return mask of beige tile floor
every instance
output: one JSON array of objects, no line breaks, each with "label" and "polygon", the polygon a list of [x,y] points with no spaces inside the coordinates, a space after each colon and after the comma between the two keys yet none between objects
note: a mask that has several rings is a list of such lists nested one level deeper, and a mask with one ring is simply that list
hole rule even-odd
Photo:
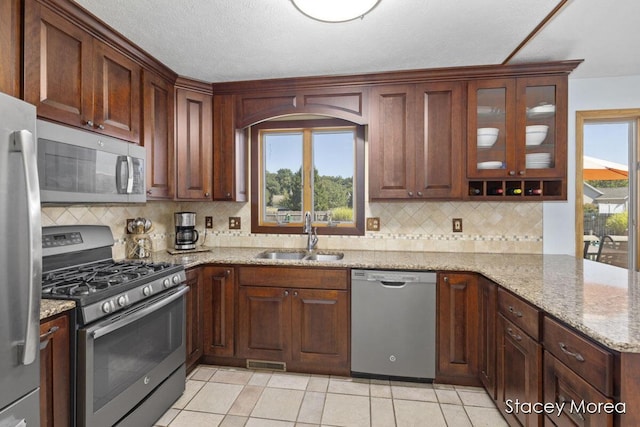
[{"label": "beige tile floor", "polygon": [[200,365],[188,376],[185,392],[155,425],[159,427],[233,427],[237,426],[256,427],[294,427],[327,426],[364,427],[375,426],[386,427],[399,426],[499,427],[507,425],[488,395],[480,388],[425,384],[265,371],[256,371],[236,368]]}]

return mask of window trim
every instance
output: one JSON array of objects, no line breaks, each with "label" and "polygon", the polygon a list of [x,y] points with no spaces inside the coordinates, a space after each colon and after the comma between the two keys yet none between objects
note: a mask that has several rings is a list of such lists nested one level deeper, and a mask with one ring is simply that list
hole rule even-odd
[{"label": "window trim", "polygon": [[355,212],[354,224],[348,226],[330,227],[325,226],[317,227],[317,234],[322,235],[344,235],[363,236],[365,232],[364,220],[365,196],[364,172],[365,152],[364,148],[365,126],[345,120],[333,118],[327,119],[301,120],[279,120],[262,122],[251,127],[251,232],[258,234],[302,234],[302,227],[298,224],[291,225],[273,226],[260,225],[260,211],[262,180],[260,164],[261,160],[260,140],[259,135],[261,130],[310,128],[333,127],[355,127],[356,134],[355,143],[355,159],[354,182],[356,194],[353,201]]}]

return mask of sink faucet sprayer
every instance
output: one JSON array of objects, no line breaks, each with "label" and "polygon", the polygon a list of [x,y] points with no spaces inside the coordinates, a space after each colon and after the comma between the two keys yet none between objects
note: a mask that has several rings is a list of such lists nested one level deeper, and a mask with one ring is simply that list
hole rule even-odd
[{"label": "sink faucet sprayer", "polygon": [[313,251],[318,242],[317,229],[316,227],[312,227],[311,214],[308,210],[305,214],[305,221],[303,231],[303,233],[307,233],[308,237],[307,246],[307,251]]}]

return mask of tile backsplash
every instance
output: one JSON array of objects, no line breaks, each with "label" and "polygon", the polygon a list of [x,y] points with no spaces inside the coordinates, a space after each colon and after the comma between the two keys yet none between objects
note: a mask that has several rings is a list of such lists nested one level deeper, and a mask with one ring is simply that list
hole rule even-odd
[{"label": "tile backsplash", "polygon": [[[535,253],[542,253],[543,215],[542,202],[517,203],[509,202],[404,202],[384,203],[366,203],[365,216],[380,217],[381,229],[377,232],[366,232],[366,236],[320,236],[318,249],[357,250],[437,251],[450,252]],[[42,225],[102,224],[110,226],[116,242],[114,246],[114,258],[125,257],[126,223],[127,218],[145,217],[154,223],[150,233],[155,251],[173,247],[174,231],[173,212],[192,211],[197,212],[197,228],[203,238],[198,242],[212,246],[302,248],[306,243],[306,236],[285,235],[270,235],[252,234],[250,230],[251,218],[251,203],[215,202],[160,202],[152,201],[144,204],[112,205],[79,205],[47,207],[42,208]],[[228,230],[228,220],[230,216],[241,217],[242,228],[238,230]],[[452,218],[463,218],[463,233],[452,233]],[[204,216],[213,216],[213,228],[204,230]]]}]

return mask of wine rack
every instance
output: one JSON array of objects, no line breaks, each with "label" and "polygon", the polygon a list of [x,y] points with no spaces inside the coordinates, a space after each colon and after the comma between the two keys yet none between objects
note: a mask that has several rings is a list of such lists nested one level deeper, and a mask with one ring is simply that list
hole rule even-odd
[{"label": "wine rack", "polygon": [[553,200],[566,200],[566,183],[561,180],[471,180],[467,182],[467,188],[465,199],[470,200],[489,200],[512,201],[530,201]]}]

